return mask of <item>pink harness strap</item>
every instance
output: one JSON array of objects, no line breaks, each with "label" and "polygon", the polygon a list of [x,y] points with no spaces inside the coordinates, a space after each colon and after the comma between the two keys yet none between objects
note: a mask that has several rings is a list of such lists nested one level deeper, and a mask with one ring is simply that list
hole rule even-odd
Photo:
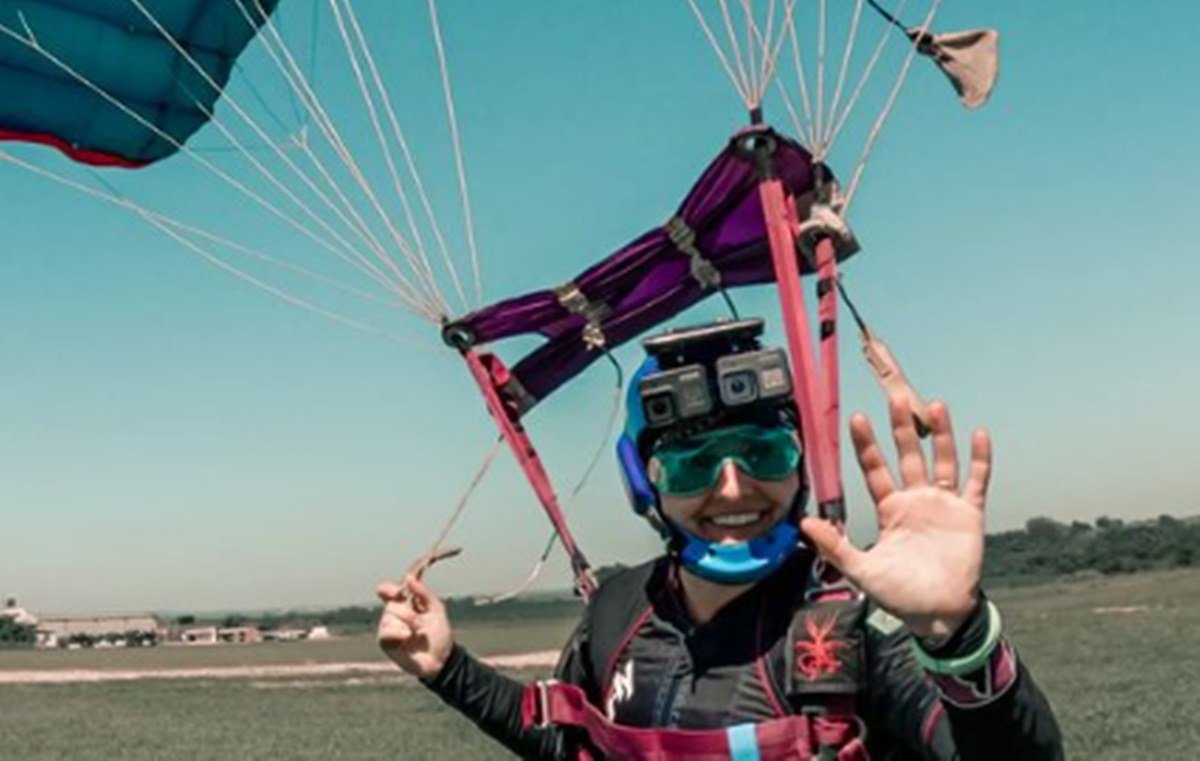
[{"label": "pink harness strap", "polygon": [[[522,698],[522,722],[525,729],[555,726],[569,726],[584,729],[593,743],[607,755],[614,758],[663,760],[684,758],[702,761],[724,761],[751,757],[765,761],[804,761],[810,759],[835,758],[839,761],[865,761],[867,756],[855,719],[836,716],[793,715],[741,727],[706,730],[650,729],[624,726],[614,723],[589,702],[584,691],[577,686],[551,680],[527,685]],[[745,755],[745,749],[736,747],[733,737],[736,730],[752,728],[757,753]]]}]

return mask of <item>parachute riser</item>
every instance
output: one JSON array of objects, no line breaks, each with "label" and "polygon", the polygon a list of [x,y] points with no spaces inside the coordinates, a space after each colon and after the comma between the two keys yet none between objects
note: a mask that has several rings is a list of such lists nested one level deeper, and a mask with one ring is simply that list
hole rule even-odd
[{"label": "parachute riser", "polygon": [[519,413],[513,405],[506,404],[502,397],[502,390],[509,377],[509,371],[499,359],[490,353],[468,348],[461,354],[484,399],[489,412],[530,484],[571,562],[577,592],[586,603],[598,585],[588,562],[576,543],[567,524],[549,477],[532,442],[519,420]]},{"label": "parachute riser", "polygon": [[755,163],[760,179],[758,188],[793,371],[795,400],[801,416],[801,432],[810,479],[820,515],[840,526],[846,519],[838,453],[839,404],[836,329],[836,247],[829,235],[817,235],[805,242],[811,246],[819,281],[819,315],[821,322],[822,356],[825,373],[824,384],[820,380],[798,262],[797,235],[801,228],[795,201],[786,191],[772,164],[775,141],[768,136],[750,134],[742,146]]}]

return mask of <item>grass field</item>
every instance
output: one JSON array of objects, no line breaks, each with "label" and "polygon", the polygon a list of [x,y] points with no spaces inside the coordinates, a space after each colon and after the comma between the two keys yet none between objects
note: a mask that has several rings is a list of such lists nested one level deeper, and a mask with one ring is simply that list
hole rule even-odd
[{"label": "grass field", "polygon": [[[0,687],[0,759],[129,759],[506,758],[506,754],[411,681],[395,673],[374,676],[212,680],[174,680]],[[1054,704],[1067,739],[1070,759],[1195,759],[1200,744],[1200,570],[1077,581],[995,592],[1008,632]],[[132,651],[0,652],[0,670],[127,669],[378,661],[373,643],[366,637],[321,642],[210,648],[160,648]],[[563,620],[466,628],[459,632],[460,641],[480,654],[537,650],[559,646],[574,622]]]}]

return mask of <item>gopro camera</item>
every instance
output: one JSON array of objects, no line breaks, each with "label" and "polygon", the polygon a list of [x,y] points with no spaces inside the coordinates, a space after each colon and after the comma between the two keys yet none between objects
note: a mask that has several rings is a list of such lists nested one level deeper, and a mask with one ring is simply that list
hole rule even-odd
[{"label": "gopro camera", "polygon": [[644,345],[661,369],[640,380],[639,393],[647,426],[653,430],[701,420],[723,408],[729,410],[763,404],[776,406],[788,403],[793,391],[786,352],[779,348],[763,349],[758,339],[764,329],[762,320],[752,319],[716,323],[695,328],[670,332],[647,340]]}]

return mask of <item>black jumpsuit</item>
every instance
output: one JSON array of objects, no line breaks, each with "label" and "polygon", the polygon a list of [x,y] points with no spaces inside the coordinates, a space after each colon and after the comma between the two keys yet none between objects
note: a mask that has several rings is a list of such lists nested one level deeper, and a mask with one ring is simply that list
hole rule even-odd
[{"label": "black jumpsuit", "polygon": [[[872,759],[1061,759],[1061,737],[1050,706],[1006,642],[999,643],[1008,660],[974,681],[929,675],[915,659],[911,634],[881,609],[865,606],[852,631],[828,631],[803,616],[809,603],[803,593],[812,568],[812,558],[802,551],[769,577],[723,607],[708,623],[693,626],[677,589],[675,564],[668,557],[622,572],[601,586],[562,655],[555,678],[583,687],[590,701],[620,725],[648,728],[709,729],[774,719],[784,712],[798,714],[825,700],[830,690],[844,684],[866,729],[866,743]],[[525,758],[572,758],[577,747],[591,745],[576,729],[523,729],[520,706],[524,685],[485,666],[456,644],[442,672],[425,684],[509,749]],[[959,632],[931,655],[945,660],[978,650],[988,635],[989,611],[982,602]],[[820,663],[805,659],[805,647],[819,655],[832,653],[831,668],[822,673]],[[597,653],[597,632],[606,626],[605,647],[617,652]],[[615,619],[628,633],[613,635]]]}]

